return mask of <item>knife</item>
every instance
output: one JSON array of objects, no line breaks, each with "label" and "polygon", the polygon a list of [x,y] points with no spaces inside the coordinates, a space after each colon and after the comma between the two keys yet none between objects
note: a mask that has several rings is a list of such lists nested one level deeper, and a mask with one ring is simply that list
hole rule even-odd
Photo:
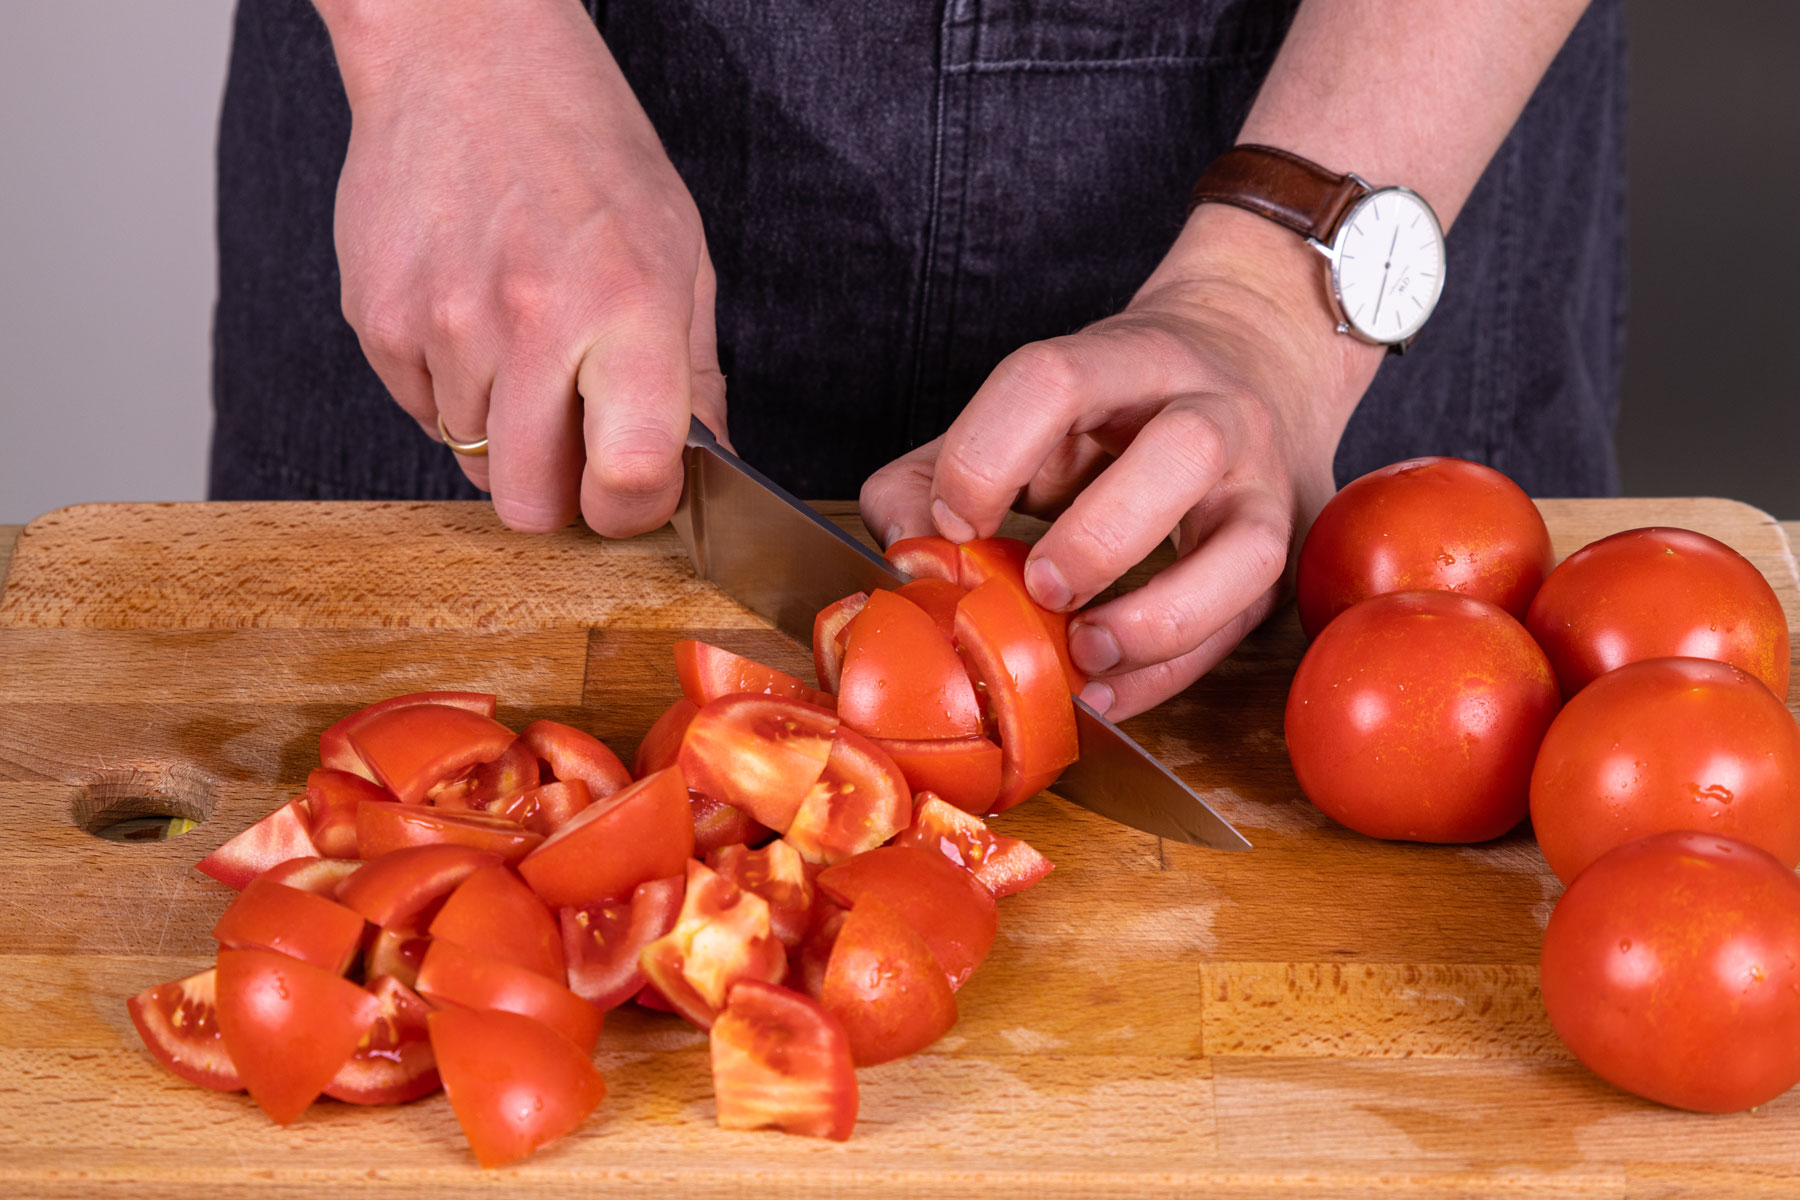
[{"label": "knife", "polygon": [[[684,453],[685,484],[672,522],[699,575],[803,644],[810,645],[817,611],[853,592],[896,588],[908,580],[886,561],[719,444],[712,432],[694,417]],[[1080,757],[1052,787],[1056,794],[1099,815],[1156,836],[1215,849],[1248,850],[1250,844],[1195,793],[1118,728],[1077,698],[1075,708]]]}]

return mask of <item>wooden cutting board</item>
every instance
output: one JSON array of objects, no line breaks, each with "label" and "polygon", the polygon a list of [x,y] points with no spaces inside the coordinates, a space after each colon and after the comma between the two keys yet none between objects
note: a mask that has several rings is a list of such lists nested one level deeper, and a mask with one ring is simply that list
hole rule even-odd
[{"label": "wooden cutting board", "polygon": [[[1127,727],[1257,844],[1236,856],[1161,842],[1044,796],[998,820],[1058,863],[1044,885],[1004,902],[995,953],[959,998],[960,1024],[926,1054],[861,1072],[862,1120],[848,1145],[715,1129],[704,1038],[673,1018],[626,1010],[610,1016],[599,1059],[612,1093],[581,1133],[509,1170],[478,1170],[442,1097],[383,1111],[320,1103],[292,1128],[274,1128],[243,1096],[206,1093],[165,1075],[140,1046],[122,1002],[141,988],[203,968],[229,891],[191,870],[191,863],[300,789],[324,725],[372,698],[435,686],[496,691],[506,720],[544,714],[588,727],[625,755],[677,690],[668,645],[694,635],[807,674],[811,656],[693,577],[670,533],[613,543],[574,529],[542,539],[505,533],[483,505],[94,505],[46,515],[18,539],[0,606],[0,1196],[492,1195],[497,1187],[540,1196],[947,1196],[1630,1195],[1794,1194],[1800,1187],[1800,1093],[1741,1116],[1707,1117],[1671,1111],[1613,1090],[1569,1058],[1544,1020],[1535,978],[1542,929],[1560,889],[1526,832],[1473,848],[1380,844],[1329,824],[1298,795],[1281,745],[1281,707],[1302,643],[1291,611],[1280,615],[1198,686]],[[1773,581],[1793,622],[1800,605],[1787,538],[1763,513],[1729,501],[1545,501],[1561,555],[1606,532],[1656,522],[1702,529],[1746,552]],[[185,813],[201,823],[185,837],[143,845],[102,841],[84,830],[135,810]]]}]

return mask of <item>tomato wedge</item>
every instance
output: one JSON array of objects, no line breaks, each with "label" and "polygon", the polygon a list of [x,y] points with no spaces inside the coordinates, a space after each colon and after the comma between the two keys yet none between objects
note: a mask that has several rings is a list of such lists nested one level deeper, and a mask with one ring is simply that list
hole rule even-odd
[{"label": "tomato wedge", "polygon": [[226,949],[264,949],[286,954],[340,975],[348,968],[360,949],[365,923],[361,914],[328,898],[259,877],[250,882],[217,922],[211,934]]},{"label": "tomato wedge", "polygon": [[702,857],[727,845],[759,843],[771,837],[774,832],[740,809],[690,789],[689,794],[690,812],[694,830],[694,855]]},{"label": "tomato wedge", "polygon": [[867,895],[844,918],[831,950],[821,990],[821,1004],[845,1027],[856,1066],[870,1066],[915,1052],[941,1037],[956,1021],[955,999],[943,969],[923,938],[897,913],[877,896]]},{"label": "tomato wedge", "polygon": [[935,578],[955,583],[959,580],[961,567],[957,544],[939,536],[925,536],[897,540],[886,548],[885,557],[898,570],[914,579]]},{"label": "tomato wedge", "polygon": [[235,889],[241,889],[265,870],[292,859],[320,857],[320,852],[311,839],[303,799],[297,797],[260,820],[219,847],[195,865],[199,871]]},{"label": "tomato wedge", "polygon": [[695,715],[684,736],[678,764],[688,787],[745,811],[757,821],[783,833],[824,769],[839,722],[835,712],[796,700],[747,694],[728,696],[706,705]]},{"label": "tomato wedge", "polygon": [[685,874],[637,885],[628,900],[609,900],[578,908],[564,907],[559,913],[570,990],[603,1012],[634,998],[648,983],[638,961],[643,948],[673,930],[680,911],[685,887]]},{"label": "tomato wedge", "polygon": [[870,739],[893,759],[913,794],[929,791],[970,813],[986,812],[998,798],[1001,786],[1003,757],[1001,747],[984,736],[962,738],[911,740],[877,738]]},{"label": "tomato wedge", "polygon": [[674,655],[677,673],[685,696],[691,703],[701,707],[724,696],[743,693],[754,693],[798,700],[829,708],[833,702],[829,695],[812,688],[796,677],[705,642],[688,640],[674,643]]},{"label": "tomato wedge", "polygon": [[356,814],[360,803],[395,803],[394,797],[382,787],[350,772],[319,767],[308,774],[306,793],[302,801],[308,817],[310,837],[323,857],[344,859],[357,857]]},{"label": "tomato wedge", "polygon": [[467,709],[443,704],[415,704],[373,714],[347,733],[350,743],[380,782],[403,804],[420,804],[434,785],[459,775],[471,767],[500,757],[516,739],[513,732],[491,718]]},{"label": "tomato wedge", "polygon": [[364,978],[372,980],[384,976],[390,976],[410,989],[416,982],[418,969],[432,940],[422,929],[408,925],[399,927],[379,929],[364,954]]},{"label": "tomato wedge", "polygon": [[943,969],[953,991],[964,985],[988,954],[997,931],[997,912],[993,895],[968,872],[936,854],[908,846],[881,846],[826,868],[817,879],[818,888],[854,911],[857,905],[874,896],[896,912],[921,936]]},{"label": "tomato wedge", "polygon": [[405,847],[446,844],[462,846],[491,853],[510,863],[519,861],[542,843],[545,837],[505,817],[478,812],[441,811],[426,805],[365,804],[358,809],[358,846],[363,859],[374,859]]},{"label": "tomato wedge", "polygon": [[954,623],[956,606],[965,590],[958,584],[941,578],[929,577],[913,580],[895,589],[893,593],[914,604],[927,614],[938,627],[947,641],[953,641],[955,636]]},{"label": "tomato wedge", "polygon": [[561,937],[555,917],[519,878],[502,865],[478,869],[453,891],[429,926],[430,937],[454,943],[466,949],[516,964],[560,983],[567,979]]},{"label": "tomato wedge", "polygon": [[373,979],[367,989],[380,1004],[380,1012],[365,1033],[352,1057],[345,1063],[324,1089],[324,1094],[344,1102],[361,1105],[382,1105],[408,1102],[435,1092],[441,1085],[430,1046],[427,1025],[430,1006],[396,977],[384,975]]},{"label": "tomato wedge", "polygon": [[683,907],[671,932],[644,948],[639,962],[648,980],[678,1013],[699,1028],[709,1029],[733,984],[743,979],[758,979],[779,984],[787,970],[787,958],[781,943],[773,936],[767,902],[754,893],[743,890],[695,859],[688,862]]},{"label": "tomato wedge", "polygon": [[480,1165],[494,1168],[529,1154],[578,1128],[606,1096],[605,1083],[587,1055],[566,1037],[541,1022],[507,1011],[452,1008],[435,1011],[428,1018],[430,1041],[451,1106]]},{"label": "tomato wedge", "polygon": [[500,856],[468,846],[443,843],[400,848],[365,863],[339,887],[337,898],[369,921],[381,927],[401,926],[417,920],[436,902],[445,897],[476,871],[501,863]]},{"label": "tomato wedge", "polygon": [[719,1126],[729,1129],[773,1128],[799,1135],[847,1141],[855,1125],[859,1097],[848,1039],[842,1027],[819,1003],[788,989],[750,979],[733,986],[726,1007],[712,1027],[709,1043]]},{"label": "tomato wedge", "polygon": [[622,789],[631,782],[630,774],[616,755],[600,740],[577,728],[550,720],[531,721],[521,732],[520,738],[549,766],[553,780],[564,782],[579,781],[586,785],[591,800],[597,801]]},{"label": "tomato wedge", "polygon": [[287,1124],[298,1118],[348,1061],[383,1007],[372,994],[334,973],[298,959],[267,950],[221,950],[217,968],[217,1015],[226,1050],[254,1101],[278,1124]]},{"label": "tomato wedge", "polygon": [[519,864],[519,870],[534,892],[553,908],[572,907],[628,895],[638,884],[679,873],[693,851],[693,828],[686,786],[678,770],[659,771],[585,808],[557,830]]},{"label": "tomato wedge", "polygon": [[1073,703],[1053,646],[1026,595],[1006,578],[992,578],[968,593],[959,604],[957,616],[958,639],[988,686],[989,699],[999,726],[1002,751],[1002,787],[992,811],[1000,811],[1034,795],[1054,781],[1078,755]]},{"label": "tomato wedge", "polygon": [[997,898],[1030,887],[1050,871],[1054,865],[1038,851],[1020,839],[993,833],[981,819],[926,791],[918,795],[913,824],[894,839],[894,843],[942,854],[947,860],[966,869]]},{"label": "tomato wedge", "polygon": [[364,865],[360,860],[353,858],[299,858],[280,863],[259,875],[257,879],[280,884],[303,891],[335,899],[339,885]]},{"label": "tomato wedge", "polygon": [[635,754],[632,766],[632,776],[641,778],[656,771],[677,765],[681,742],[688,726],[700,708],[684,696],[675,701],[657,719],[646,733]]},{"label": "tomato wedge", "polygon": [[536,972],[438,939],[431,943],[419,970],[417,992],[436,1007],[451,1005],[474,1009],[499,1009],[538,1019],[591,1055],[599,1040],[602,1022],[600,1010],[559,983]]},{"label": "tomato wedge", "polygon": [[968,542],[960,547],[960,585],[970,591],[993,578],[1003,578],[1015,587],[1035,614],[1053,646],[1069,691],[1078,694],[1088,681],[1086,675],[1074,666],[1068,648],[1067,629],[1069,617],[1046,609],[1032,600],[1024,582],[1024,567],[1031,548],[1028,544],[1013,538],[998,537]]},{"label": "tomato wedge", "polygon": [[589,806],[591,795],[585,783],[580,778],[537,785],[494,804],[487,811],[518,822],[529,830],[548,836]]},{"label": "tomato wedge", "polygon": [[355,711],[326,729],[320,736],[320,762],[323,767],[350,772],[377,783],[377,777],[353,746],[349,735],[378,716],[398,709],[422,705],[440,705],[461,708],[492,719],[497,711],[497,698],[493,694],[452,691],[433,691],[393,697]]},{"label": "tomato wedge", "polygon": [[833,863],[882,844],[910,823],[912,799],[906,780],[892,760],[870,740],[842,725],[832,742],[826,767],[792,819],[785,837],[802,858],[814,863]]},{"label": "tomato wedge", "polygon": [[497,803],[538,785],[541,779],[541,766],[537,755],[522,735],[495,759],[475,765],[461,775],[434,785],[427,793],[428,802],[441,809],[456,811],[492,811]]},{"label": "tomato wedge", "polygon": [[244,1085],[225,1046],[217,1020],[216,1001],[216,968],[209,969],[184,979],[152,986],[127,1001],[127,1010],[146,1048],[165,1068],[183,1080],[215,1091],[239,1091]]},{"label": "tomato wedge", "polygon": [[755,851],[741,844],[723,847],[707,856],[707,866],[740,888],[761,896],[769,905],[772,934],[788,949],[796,948],[810,929],[815,895],[813,880],[814,870],[788,842],[778,839]]},{"label": "tomato wedge", "polygon": [[821,610],[815,617],[812,642],[815,671],[820,688],[835,695],[839,687],[844,647],[843,632],[868,600],[868,594],[860,591],[844,597]]},{"label": "tomato wedge", "polygon": [[974,688],[952,642],[923,609],[893,592],[876,590],[852,623],[842,670],[837,710],[842,724],[872,737],[920,739],[976,736],[981,730],[981,719]]}]

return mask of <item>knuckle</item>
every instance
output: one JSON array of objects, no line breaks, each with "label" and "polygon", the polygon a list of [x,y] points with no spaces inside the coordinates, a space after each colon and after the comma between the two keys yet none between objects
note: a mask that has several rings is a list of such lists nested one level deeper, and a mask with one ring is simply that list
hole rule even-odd
[{"label": "knuckle", "polygon": [[458,288],[442,291],[431,298],[428,309],[429,326],[434,339],[445,345],[461,345],[475,332],[481,321],[481,303],[478,297],[468,290]]},{"label": "knuckle", "polygon": [[1164,409],[1160,420],[1170,453],[1182,470],[1191,477],[1214,479],[1221,477],[1228,467],[1228,444],[1225,432],[1214,414],[1194,405],[1177,404]]},{"label": "knuckle", "polygon": [[1053,404],[1075,397],[1080,391],[1082,374],[1077,355],[1071,347],[1056,341],[1040,341],[1023,346],[1004,359],[997,371],[1003,373],[1009,387],[1028,397]]},{"label": "knuckle", "polygon": [[499,313],[510,330],[537,329],[549,324],[559,304],[558,288],[552,279],[536,271],[514,271],[505,275],[496,284]]}]

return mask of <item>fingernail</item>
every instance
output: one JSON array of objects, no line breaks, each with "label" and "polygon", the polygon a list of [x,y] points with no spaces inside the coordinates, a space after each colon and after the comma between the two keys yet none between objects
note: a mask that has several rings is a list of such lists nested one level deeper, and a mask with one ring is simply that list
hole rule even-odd
[{"label": "fingernail", "polygon": [[934,522],[940,533],[952,542],[961,543],[974,540],[977,536],[975,529],[966,521],[952,511],[942,499],[934,499],[931,510]]},{"label": "fingernail", "polygon": [[901,525],[897,522],[888,526],[882,541],[883,548],[891,547],[896,542],[902,539],[903,531]]},{"label": "fingernail", "polygon": [[1024,572],[1025,583],[1034,600],[1043,607],[1056,611],[1065,610],[1072,598],[1072,592],[1063,575],[1053,562],[1046,558],[1036,558],[1027,563]]},{"label": "fingernail", "polygon": [[1112,706],[1115,700],[1113,689],[1103,682],[1095,680],[1088,683],[1081,692],[1080,699],[1101,716],[1105,716]]},{"label": "fingernail", "polygon": [[1071,657],[1078,668],[1089,674],[1102,672],[1116,665],[1121,659],[1120,645],[1114,635],[1104,626],[1075,621],[1069,629],[1069,645]]}]

